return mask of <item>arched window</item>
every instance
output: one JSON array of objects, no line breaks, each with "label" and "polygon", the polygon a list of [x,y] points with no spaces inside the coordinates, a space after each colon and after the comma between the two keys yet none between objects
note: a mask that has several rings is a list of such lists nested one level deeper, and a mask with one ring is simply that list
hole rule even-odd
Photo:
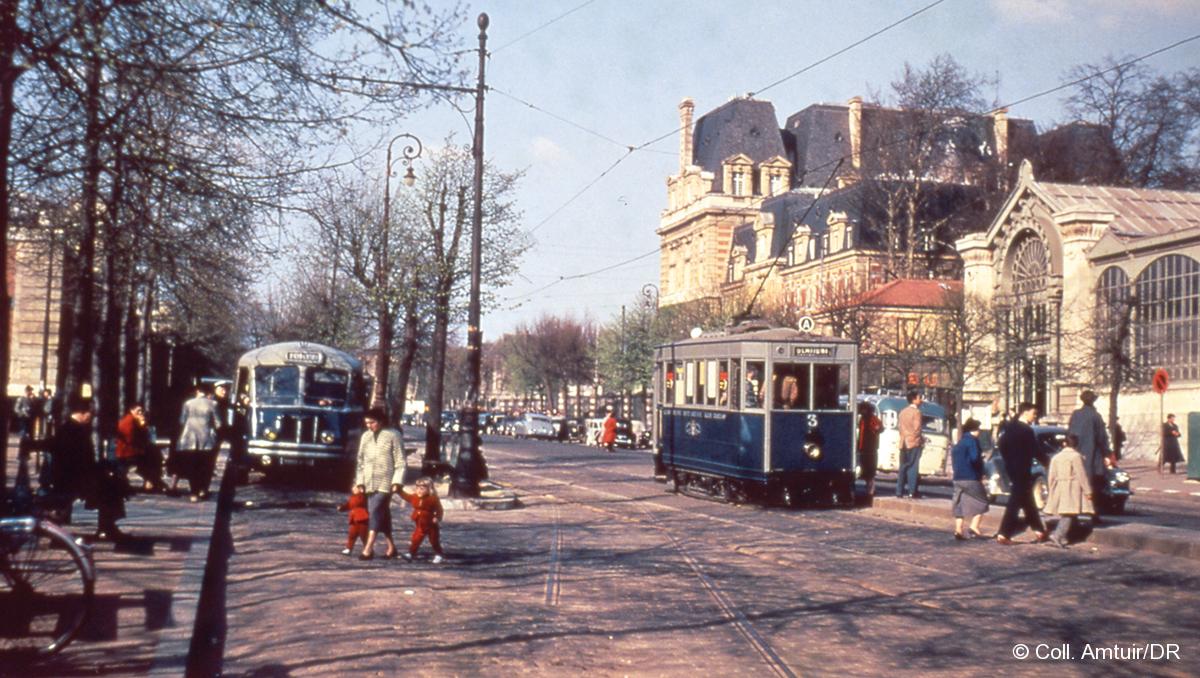
[{"label": "arched window", "polygon": [[1200,379],[1200,263],[1185,255],[1173,254],[1157,258],[1136,278],[1134,285],[1136,300],[1134,334],[1135,363],[1149,380],[1151,370],[1160,367],[1166,368],[1173,379],[1192,380]]},{"label": "arched window", "polygon": [[1009,273],[1009,285],[1013,326],[1012,330],[1028,340],[1046,337],[1049,330],[1049,313],[1044,293],[1048,290],[1050,269],[1048,254],[1043,241],[1036,236],[1027,235],[1013,248]]},{"label": "arched window", "polygon": [[1130,330],[1129,323],[1133,309],[1129,306],[1132,299],[1128,276],[1120,267],[1111,266],[1103,271],[1097,285],[1095,312],[1095,339],[1099,364],[1104,372],[1110,372],[1118,361],[1122,363],[1130,357]]}]

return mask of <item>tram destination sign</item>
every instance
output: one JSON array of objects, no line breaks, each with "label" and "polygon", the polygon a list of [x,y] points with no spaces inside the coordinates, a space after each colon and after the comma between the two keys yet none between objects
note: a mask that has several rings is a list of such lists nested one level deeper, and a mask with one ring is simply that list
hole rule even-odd
[{"label": "tram destination sign", "polygon": [[325,357],[323,353],[318,351],[288,351],[286,357],[287,361],[291,363],[310,365],[319,365],[323,363]]},{"label": "tram destination sign", "polygon": [[835,347],[831,346],[793,346],[793,357],[833,357],[835,354]]}]

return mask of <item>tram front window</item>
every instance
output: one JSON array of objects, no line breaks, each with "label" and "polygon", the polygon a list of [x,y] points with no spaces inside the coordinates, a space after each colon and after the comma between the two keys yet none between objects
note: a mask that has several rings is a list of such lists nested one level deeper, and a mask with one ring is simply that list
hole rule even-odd
[{"label": "tram front window", "polygon": [[763,361],[746,361],[746,374],[744,382],[744,406],[748,409],[759,409],[763,407],[764,386],[763,377],[765,369]]},{"label": "tram front window", "polygon": [[773,405],[775,410],[809,410],[809,399],[811,368],[810,364],[775,364],[772,380],[773,394],[774,398]]},{"label": "tram front window", "polygon": [[814,371],[813,404],[812,410],[845,410],[849,408],[849,369],[847,365],[825,364],[818,364],[813,366]]}]

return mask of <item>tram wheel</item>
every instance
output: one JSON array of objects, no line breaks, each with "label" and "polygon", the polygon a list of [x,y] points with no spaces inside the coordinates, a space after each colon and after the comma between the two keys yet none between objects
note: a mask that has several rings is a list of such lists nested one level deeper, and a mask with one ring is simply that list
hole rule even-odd
[{"label": "tram wheel", "polygon": [[796,503],[796,498],[795,494],[790,486],[784,485],[781,490],[780,495],[780,502],[785,506],[790,507],[794,507]]},{"label": "tram wheel", "polygon": [[678,493],[680,490],[680,484],[678,476],[675,471],[672,470],[667,472],[666,491],[670,493]]},{"label": "tram wheel", "polygon": [[737,494],[731,481],[725,480],[720,483],[720,496],[725,503],[736,504],[737,503]]}]

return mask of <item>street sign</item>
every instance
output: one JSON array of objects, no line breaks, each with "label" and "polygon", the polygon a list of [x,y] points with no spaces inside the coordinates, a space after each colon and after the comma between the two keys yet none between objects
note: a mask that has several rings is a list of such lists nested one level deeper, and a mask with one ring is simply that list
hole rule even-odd
[{"label": "street sign", "polygon": [[811,333],[815,328],[815,320],[809,316],[803,316],[799,319],[798,326],[799,331],[807,333]]},{"label": "street sign", "polygon": [[1153,390],[1160,395],[1165,393],[1168,389],[1169,383],[1169,376],[1167,371],[1163,368],[1158,368],[1155,372],[1152,380]]}]

